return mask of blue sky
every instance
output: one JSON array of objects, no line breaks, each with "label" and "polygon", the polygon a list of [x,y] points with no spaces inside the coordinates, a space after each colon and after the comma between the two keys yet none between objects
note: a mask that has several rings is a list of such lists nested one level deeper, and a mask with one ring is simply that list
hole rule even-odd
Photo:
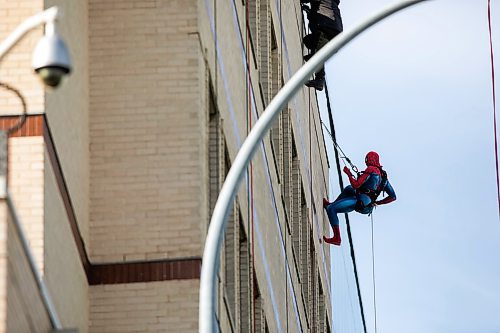
[{"label": "blue sky", "polygon": [[[339,144],[360,169],[364,166],[364,155],[371,150],[377,151],[399,198],[394,204],[379,207],[374,215],[377,309],[378,332],[432,333],[463,332],[500,332],[500,223],[498,215],[494,152],[493,117],[487,22],[487,0],[436,0],[422,3],[397,14],[373,27],[343,49],[327,63],[326,69]],[[347,238],[344,233],[342,248],[333,247],[334,332],[361,332]],[[369,217],[351,212],[350,218],[369,333],[373,331],[371,225]],[[394,2],[394,0],[341,1],[344,28],[348,29],[372,13]],[[497,76],[500,76],[500,8],[497,1],[492,1],[493,21],[493,36],[497,58]],[[332,197],[338,195],[337,176],[334,169],[331,173]],[[331,140],[325,136],[331,157]]]}]

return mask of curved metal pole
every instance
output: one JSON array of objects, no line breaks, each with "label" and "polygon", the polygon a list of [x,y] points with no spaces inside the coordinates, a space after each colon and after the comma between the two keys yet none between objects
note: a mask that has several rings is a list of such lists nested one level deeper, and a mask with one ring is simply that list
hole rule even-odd
[{"label": "curved metal pole", "polygon": [[61,321],[57,313],[57,311],[51,297],[48,289],[39,271],[33,252],[32,252],[25,232],[11,197],[7,190],[5,198],[8,208],[11,215],[14,226],[25,254],[31,271],[33,275],[42,299],[46,309],[53,328],[57,330],[62,330],[63,328]]},{"label": "curved metal pole", "polygon": [[0,45],[0,62],[9,51],[15,45],[31,30],[43,24],[48,24],[48,29],[54,29],[54,26],[52,25],[55,21],[60,15],[60,10],[56,7],[52,7],[42,12],[28,18],[15,29]]},{"label": "curved metal pole", "polygon": [[362,32],[383,19],[401,10],[426,0],[406,0],[391,6],[368,18],[353,28],[340,34],[328,43],[294,74],[273,99],[254,126],[239,151],[230,169],[217,200],[210,223],[203,255],[200,281],[199,304],[199,331],[203,333],[216,332],[215,313],[215,297],[216,279],[219,267],[219,261],[221,245],[230,206],[234,198],[239,184],[246,169],[258,146],[270,128],[273,121],[289,101],[311,75],[323,65],[334,54]]}]

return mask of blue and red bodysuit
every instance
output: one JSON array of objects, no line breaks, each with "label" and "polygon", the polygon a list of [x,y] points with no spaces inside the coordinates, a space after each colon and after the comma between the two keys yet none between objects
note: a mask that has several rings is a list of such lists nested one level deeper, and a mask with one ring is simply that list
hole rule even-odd
[{"label": "blue and red bodysuit", "polygon": [[[393,188],[387,179],[385,172],[379,162],[379,155],[375,152],[370,152],[366,155],[365,162],[367,167],[357,179],[353,176],[349,168],[345,167],[344,171],[349,178],[350,185],[345,188],[334,202],[330,203],[324,199],[324,206],[327,211],[330,224],[334,232],[334,237],[330,238],[324,237],[325,242],[336,245],[340,245],[340,235],[338,213],[347,213],[354,210],[362,214],[371,214],[375,205],[380,205],[389,203],[397,199]],[[382,192],[386,192],[388,196],[381,200],[377,200],[377,195]]]}]

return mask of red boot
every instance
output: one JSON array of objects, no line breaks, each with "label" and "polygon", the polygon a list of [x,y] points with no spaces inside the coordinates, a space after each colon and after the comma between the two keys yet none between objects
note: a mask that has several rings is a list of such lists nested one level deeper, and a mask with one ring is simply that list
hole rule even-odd
[{"label": "red boot", "polygon": [[330,203],[326,198],[323,198],[323,207],[325,210]]},{"label": "red boot", "polygon": [[340,246],[341,242],[340,229],[338,225],[333,227],[334,236],[330,238],[323,236],[323,240],[327,243],[330,244]]}]

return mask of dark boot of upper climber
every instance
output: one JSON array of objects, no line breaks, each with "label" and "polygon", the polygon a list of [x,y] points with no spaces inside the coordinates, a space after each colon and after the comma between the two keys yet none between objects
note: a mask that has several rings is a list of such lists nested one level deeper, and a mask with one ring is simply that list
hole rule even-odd
[{"label": "dark boot of upper climber", "polygon": [[315,78],[315,79],[307,81],[305,84],[307,87],[314,88],[319,91],[322,91],[324,87],[325,81],[325,79],[323,78]]},{"label": "dark boot of upper climber", "polygon": [[310,54],[304,55],[303,58],[305,62],[306,62],[315,54],[311,53]]}]

